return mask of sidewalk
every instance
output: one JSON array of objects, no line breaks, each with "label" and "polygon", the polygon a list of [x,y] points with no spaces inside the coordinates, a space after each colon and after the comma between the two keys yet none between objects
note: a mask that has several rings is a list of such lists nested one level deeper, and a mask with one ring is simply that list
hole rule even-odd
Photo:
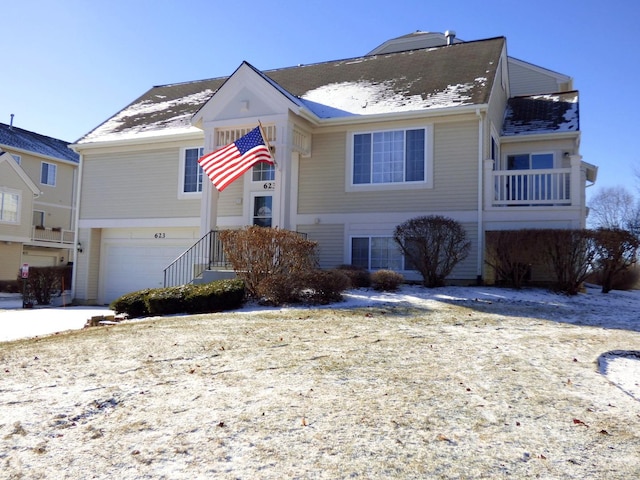
[{"label": "sidewalk", "polygon": [[113,315],[113,312],[106,307],[92,306],[68,306],[69,298],[68,293],[59,297],[53,297],[51,305],[41,306],[36,305],[32,308],[24,309],[22,303],[22,298],[20,294],[12,294],[0,293],[0,342],[46,335],[64,331],[83,328],[87,320],[93,316],[104,315]]}]

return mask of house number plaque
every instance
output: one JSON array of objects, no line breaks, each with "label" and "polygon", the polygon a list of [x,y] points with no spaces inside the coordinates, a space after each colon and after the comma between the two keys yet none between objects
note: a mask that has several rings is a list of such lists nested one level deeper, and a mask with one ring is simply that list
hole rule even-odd
[{"label": "house number plaque", "polygon": [[160,233],[155,233],[154,236],[155,239],[162,239],[166,238],[166,234],[162,232]]},{"label": "house number plaque", "polygon": [[265,182],[263,185],[263,189],[266,190],[274,190],[275,188],[275,182]]}]

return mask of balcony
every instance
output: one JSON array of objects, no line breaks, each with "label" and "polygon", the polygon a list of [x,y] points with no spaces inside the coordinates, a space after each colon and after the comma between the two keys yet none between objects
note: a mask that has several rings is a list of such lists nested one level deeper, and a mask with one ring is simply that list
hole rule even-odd
[{"label": "balcony", "polygon": [[31,236],[33,245],[41,246],[63,248],[69,248],[75,246],[75,236],[73,231],[54,227],[46,227],[34,226],[32,229],[32,234]]},{"label": "balcony", "polygon": [[519,170],[493,170],[494,166],[493,160],[485,160],[485,208],[514,207],[540,207],[579,206],[584,200],[585,181],[590,180],[595,181],[595,171],[591,171],[590,167],[595,168],[581,161],[580,156],[572,156],[570,168]]}]

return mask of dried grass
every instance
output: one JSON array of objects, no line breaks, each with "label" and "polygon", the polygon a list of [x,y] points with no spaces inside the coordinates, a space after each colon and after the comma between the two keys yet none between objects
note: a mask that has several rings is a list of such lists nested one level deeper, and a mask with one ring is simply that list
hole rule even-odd
[{"label": "dried grass", "polygon": [[218,314],[157,319],[3,344],[0,353],[0,478],[116,478],[120,479],[267,478],[546,478],[619,479],[636,478],[640,472],[640,403],[607,381],[597,370],[596,360],[604,351],[638,348],[640,332],[556,323],[523,306],[506,316],[503,303],[431,302],[421,308],[395,307]]}]

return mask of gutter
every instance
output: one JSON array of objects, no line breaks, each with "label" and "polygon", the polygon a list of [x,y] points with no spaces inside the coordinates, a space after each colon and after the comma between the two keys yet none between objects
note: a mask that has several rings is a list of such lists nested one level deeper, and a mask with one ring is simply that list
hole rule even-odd
[{"label": "gutter", "polygon": [[83,155],[79,153],[79,162],[76,197],[75,208],[74,239],[75,243],[73,246],[73,260],[71,297],[72,301],[76,298],[76,289],[77,273],[79,265],[77,259],[78,257],[79,229],[80,206],[82,183],[83,161]]},{"label": "gutter", "polygon": [[478,241],[477,270],[477,283],[481,285],[482,279],[483,266],[484,258],[484,243],[483,208],[483,201],[484,197],[483,192],[483,175],[484,171],[483,164],[484,123],[483,112],[482,113],[478,107],[475,112],[478,118],[478,186],[477,190],[478,198],[477,202],[478,206],[477,219],[478,217],[477,232]]}]

